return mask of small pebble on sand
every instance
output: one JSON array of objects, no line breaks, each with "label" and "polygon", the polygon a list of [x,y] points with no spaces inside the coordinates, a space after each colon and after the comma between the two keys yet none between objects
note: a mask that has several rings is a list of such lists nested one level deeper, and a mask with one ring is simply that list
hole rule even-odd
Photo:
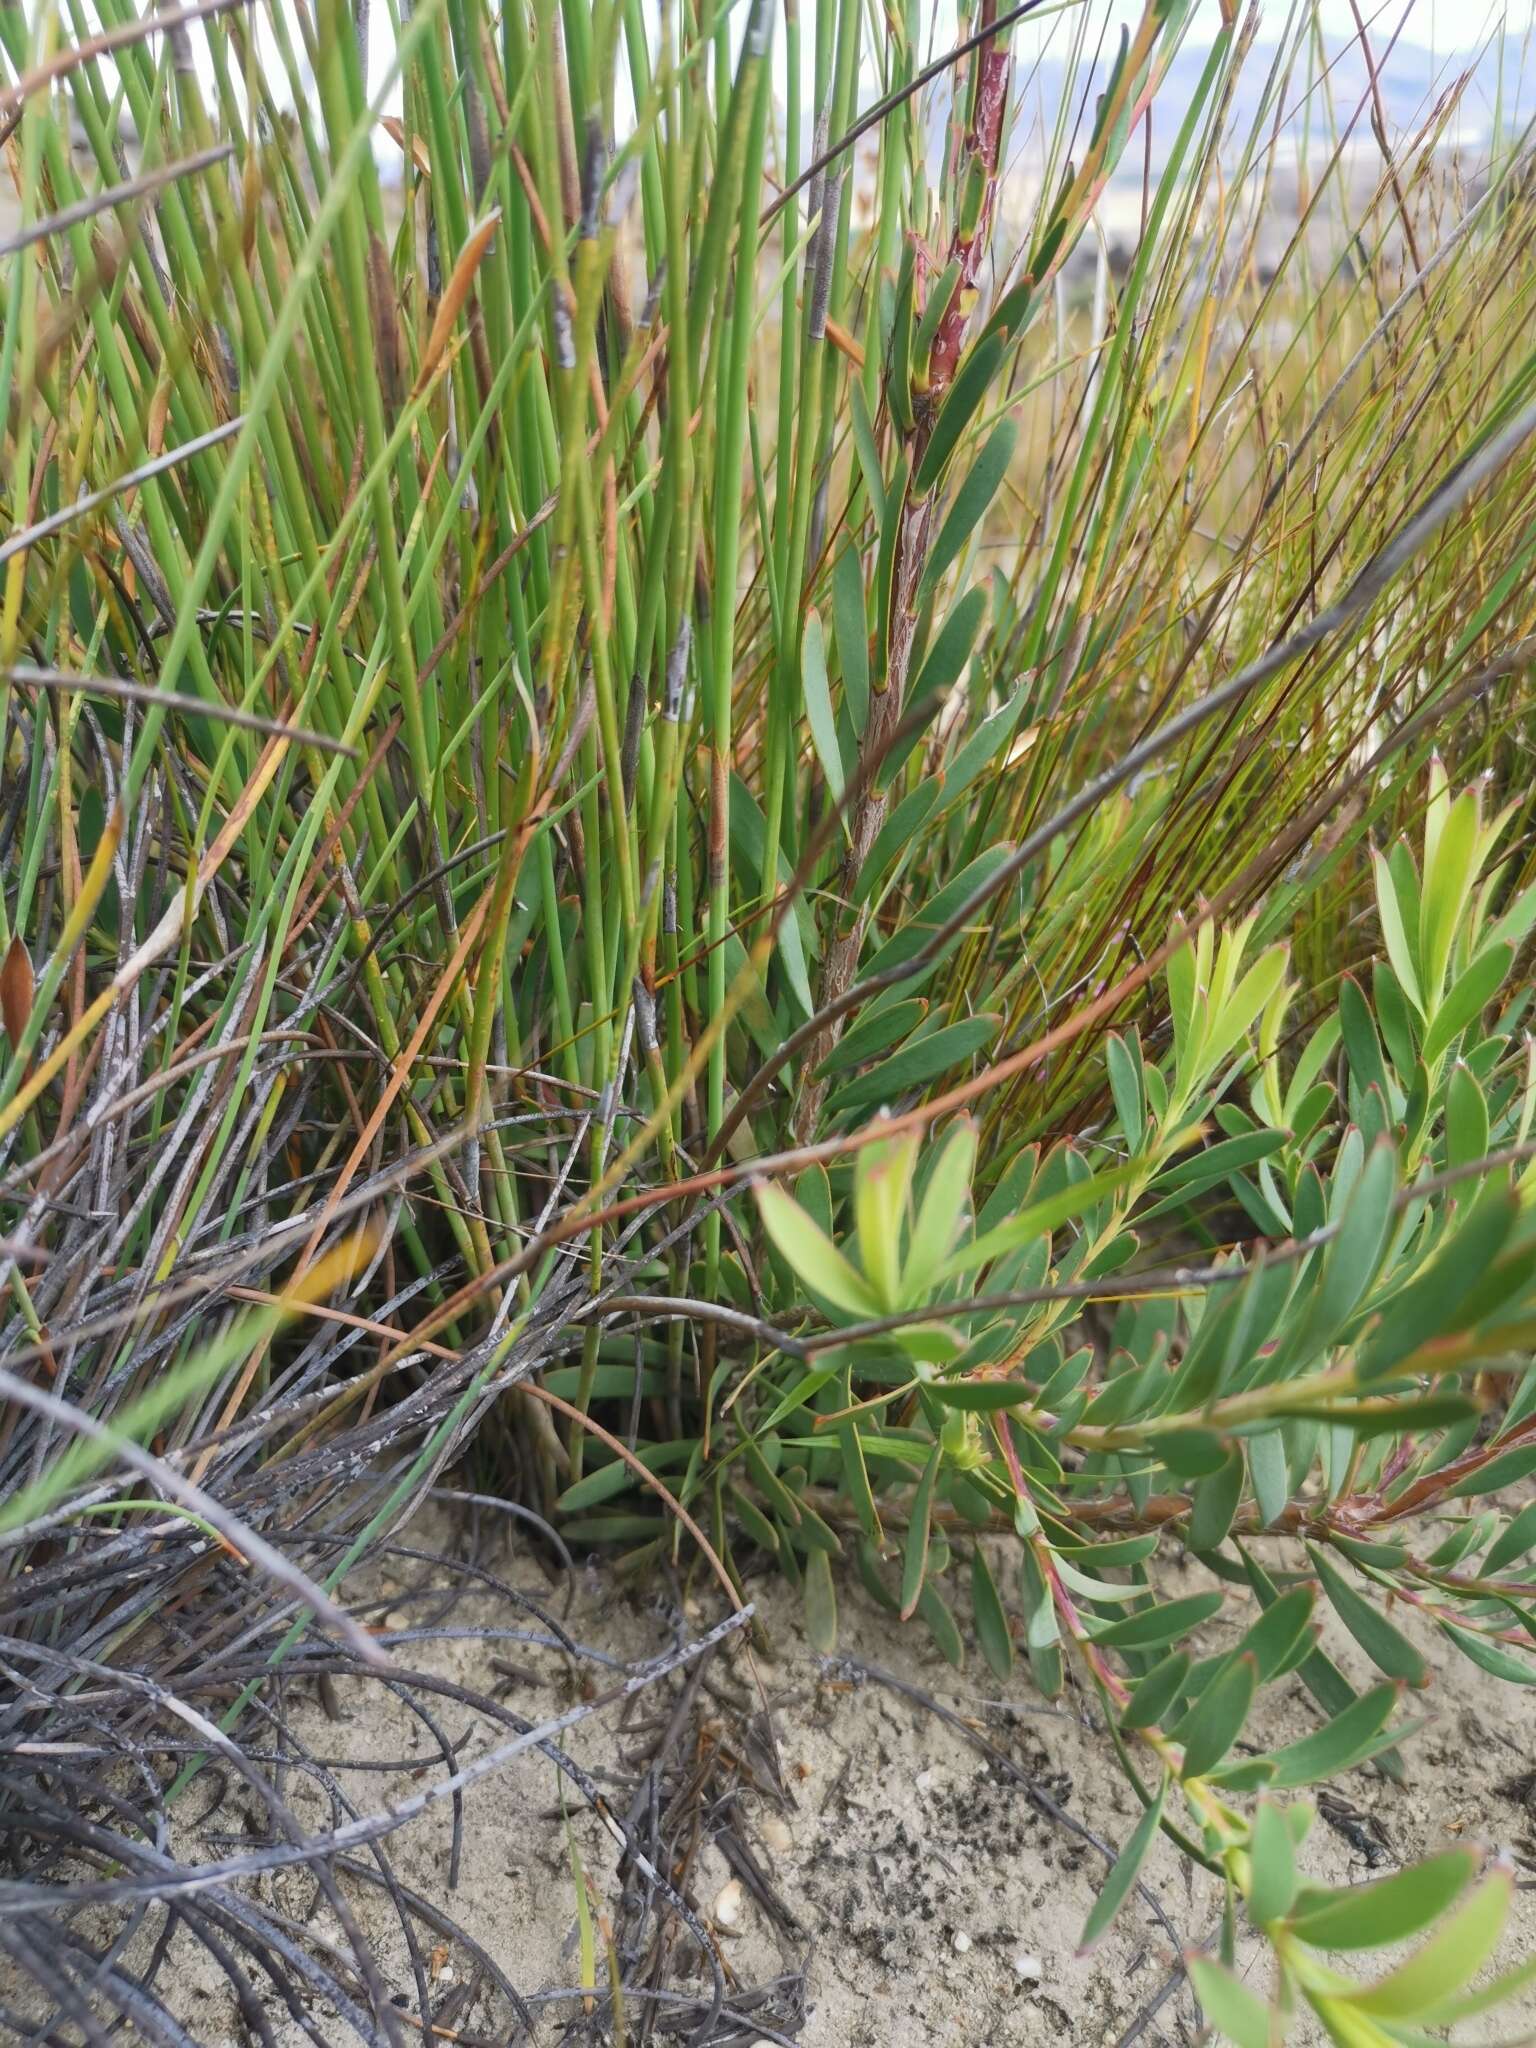
[{"label": "small pebble on sand", "polygon": [[966,1932],[960,1931],[953,1936],[953,1945],[955,1952],[962,1955],[968,1952],[972,1946],[971,1938]]}]

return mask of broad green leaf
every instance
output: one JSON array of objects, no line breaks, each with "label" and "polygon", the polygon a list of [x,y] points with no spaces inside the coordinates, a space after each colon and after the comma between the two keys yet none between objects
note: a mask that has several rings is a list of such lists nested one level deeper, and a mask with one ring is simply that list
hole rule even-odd
[{"label": "broad green leaf", "polygon": [[1146,1587],[1136,1583],[1117,1583],[1093,1576],[1065,1555],[1056,1553],[1056,1569],[1067,1588],[1082,1595],[1085,1599],[1118,1605],[1126,1604],[1146,1596]]},{"label": "broad green leaf", "polygon": [[799,1204],[776,1184],[765,1182],[755,1188],[760,1215],[769,1237],[801,1282],[848,1315],[861,1319],[877,1318],[882,1307],[872,1288]]},{"label": "broad green leaf", "polygon": [[[888,1333],[886,1341],[921,1362],[946,1366],[954,1365],[968,1349],[963,1337],[950,1325],[937,1322],[918,1322]],[[868,1371],[867,1362],[861,1370]]]},{"label": "broad green leaf", "polygon": [[1185,1049],[1192,1039],[1198,999],[1198,975],[1195,948],[1187,941],[1170,958],[1165,968],[1175,1040],[1176,1058],[1181,1071],[1185,1062]]},{"label": "broad green leaf", "polygon": [[777,1556],[780,1547],[778,1533],[771,1522],[742,1490],[733,1486],[729,1488],[732,1510],[751,1540],[771,1556]]},{"label": "broad green leaf", "polygon": [[1283,1436],[1277,1428],[1250,1438],[1246,1446],[1251,1480],[1263,1527],[1268,1528],[1276,1522],[1288,1503],[1290,1488]]},{"label": "broad green leaf", "polygon": [[1391,1085],[1383,1052],[1369,1004],[1353,977],[1346,975],[1341,980],[1339,991],[1339,1014],[1343,1043],[1351,1078],[1351,1103],[1359,1101],[1359,1092],[1374,1085],[1386,1101]]},{"label": "broad green leaf", "polygon": [[1364,1566],[1398,1570],[1407,1562],[1409,1552],[1406,1543],[1376,1540],[1345,1536],[1335,1532],[1331,1539],[1332,1546],[1343,1555]]},{"label": "broad green leaf", "polygon": [[818,1078],[828,1077],[863,1063],[904,1039],[921,1024],[929,1007],[923,999],[911,999],[861,1017],[816,1070]]},{"label": "broad green leaf", "polygon": [[1420,1015],[1425,1015],[1425,1005],[1413,952],[1409,942],[1408,928],[1401,911],[1395,879],[1388,862],[1373,848],[1370,855],[1375,873],[1379,916],[1389,958],[1403,991]]},{"label": "broad green leaf", "polygon": [[1316,1164],[1309,1161],[1298,1177],[1295,1189],[1293,1209],[1294,1233],[1298,1238],[1307,1238],[1323,1227],[1327,1220],[1327,1200]]},{"label": "broad green leaf", "polygon": [[885,381],[886,401],[891,417],[903,436],[910,436],[916,426],[913,405],[913,354],[915,249],[911,238],[904,238],[893,301],[887,372]]},{"label": "broad green leaf", "polygon": [[969,658],[986,610],[987,596],[985,588],[978,586],[965,594],[950,612],[927,654],[912,690],[911,700],[914,704],[946,692],[954,685]]},{"label": "broad green leaf", "polygon": [[1289,1082],[1283,1107],[1285,1121],[1293,1125],[1299,1122],[1298,1105],[1317,1083],[1323,1068],[1342,1035],[1339,1016],[1335,1013],[1323,1019],[1299,1054]]},{"label": "broad green leaf", "polygon": [[1143,1562],[1157,1551],[1159,1541],[1157,1533],[1153,1532],[1121,1538],[1108,1537],[1099,1542],[1057,1541],[1052,1546],[1058,1554],[1082,1564],[1092,1562],[1096,1568],[1107,1569],[1132,1565]]},{"label": "broad green leaf", "polygon": [[1182,1638],[1220,1611],[1225,1597],[1218,1590],[1210,1590],[1154,1606],[1093,1631],[1100,1646],[1130,1649],[1157,1648]]},{"label": "broad green leaf", "polygon": [[1388,2020],[1432,2021],[1436,2012],[1471,1980],[1493,1953],[1502,1934],[1513,1895],[1513,1874],[1502,1870],[1494,1873],[1444,1921],[1431,1939],[1407,1962],[1354,1996],[1351,2002],[1363,2011]]},{"label": "broad green leaf", "polygon": [[963,1641],[953,1616],[936,1583],[930,1578],[924,1582],[917,1599],[917,1608],[945,1659],[954,1668],[960,1668],[964,1661]]},{"label": "broad green leaf", "polygon": [[1432,859],[1426,847],[1425,871],[1422,880],[1419,953],[1423,1007],[1438,1000],[1457,927],[1476,872],[1479,858],[1480,821],[1477,791],[1465,790],[1454,800]]},{"label": "broad green leaf", "polygon": [[1216,1432],[1186,1428],[1158,1429],[1148,1437],[1149,1448],[1178,1477],[1189,1480],[1202,1480],[1221,1472],[1228,1463],[1229,1454],[1226,1446]]},{"label": "broad green leaf", "polygon": [[1254,1995],[1231,1971],[1205,1957],[1191,1957],[1188,1966],[1191,1980],[1204,2015],[1222,2038],[1234,2044],[1236,2048],[1270,2048],[1279,2037],[1268,2005]]},{"label": "broad green leaf", "polygon": [[1489,1550],[1482,1562],[1481,1576],[1494,1577],[1507,1566],[1520,1560],[1536,1546],[1536,1500],[1532,1500],[1515,1515]]},{"label": "broad green leaf", "polygon": [[805,1511],[803,1505],[778,1476],[776,1468],[782,1457],[782,1442],[769,1436],[760,1443],[751,1438],[745,1440],[742,1447],[743,1458],[755,1485],[787,1528],[799,1527]]},{"label": "broad green leaf", "polygon": [[1284,1147],[1287,1135],[1282,1131],[1263,1129],[1230,1138],[1192,1154],[1161,1171],[1153,1184],[1159,1195],[1177,1191],[1187,1193],[1223,1179],[1232,1171],[1272,1156]]},{"label": "broad green leaf", "polygon": [[1018,690],[995,712],[983,721],[959,748],[943,777],[942,790],[946,809],[950,809],[981,775],[1001,769],[1020,719],[1033,697],[1027,685]]},{"label": "broad green leaf", "polygon": [[1035,1399],[1034,1390],[1025,1382],[997,1378],[936,1379],[928,1383],[926,1392],[949,1408],[968,1413],[993,1414],[1008,1409],[1032,1404]]},{"label": "broad green leaf", "polygon": [[1529,1443],[1523,1446],[1507,1450],[1448,1487],[1446,1498],[1458,1498],[1498,1491],[1523,1479],[1536,1469],[1536,1443]]},{"label": "broad green leaf", "polygon": [[[1321,1648],[1316,1648],[1296,1666],[1301,1679],[1331,1722],[1356,1704],[1355,1692],[1343,1674]],[[1281,1597],[1260,1563],[1238,1543],[1245,1576],[1262,1605],[1267,1609],[1276,1605]],[[1389,1743],[1377,1746],[1380,1768],[1399,1783],[1404,1775],[1402,1762]],[[1291,1782],[1301,1784],[1312,1781],[1302,1778]],[[1305,1743],[1314,1738],[1304,1738],[1301,1747],[1304,1755]],[[1286,1789],[1283,1779],[1276,1789]],[[1382,1718],[1390,1708],[1390,1698]]]},{"label": "broad green leaf", "polygon": [[1462,1306],[1504,1246],[1521,1211],[1517,1195],[1506,1185],[1491,1183],[1480,1190],[1465,1217],[1427,1265],[1393,1299],[1357,1354],[1357,1375],[1363,1382],[1378,1378],[1419,1347],[1451,1327]]},{"label": "broad green leaf", "polygon": [[1291,1123],[1293,1142],[1298,1146],[1304,1145],[1316,1132],[1326,1117],[1337,1105],[1337,1093],[1329,1082],[1319,1082],[1298,1100]]},{"label": "broad green leaf", "polygon": [[910,1522],[904,1548],[900,1608],[901,1619],[906,1620],[916,1610],[926,1575],[930,1545],[932,1508],[935,1485],[943,1447],[935,1441],[912,1499]]},{"label": "broad green leaf", "polygon": [[1246,1630],[1237,1648],[1255,1656],[1260,1683],[1266,1683],[1292,1668],[1298,1647],[1309,1638],[1316,1596],[1310,1585],[1299,1585],[1280,1596]]},{"label": "broad green leaf", "polygon": [[1220,1393],[1238,1387],[1254,1358],[1273,1332],[1296,1279],[1288,1261],[1269,1265],[1259,1258],[1245,1276],[1208,1297],[1202,1319],[1180,1367],[1168,1387],[1163,1405],[1173,1413],[1203,1406]]},{"label": "broad green leaf", "polygon": [[1254,1813],[1249,1849],[1251,1872],[1247,1903],[1252,1920],[1261,1928],[1286,1916],[1296,1895],[1298,1880],[1294,1838],[1284,1809],[1268,1798],[1260,1801]]},{"label": "broad green leaf", "polygon": [[846,1420],[835,1425],[845,1493],[853,1509],[863,1536],[868,1539],[879,1538],[881,1526],[857,1430],[852,1421]]},{"label": "broad green leaf", "polygon": [[[874,590],[876,629],[873,673],[878,679],[886,675],[890,644],[890,617],[897,544],[909,499],[910,463],[906,449],[898,447],[885,491],[878,526],[878,545],[874,575]],[[858,432],[858,415],[856,410],[854,429]]]},{"label": "broad green leaf", "polygon": [[944,400],[913,479],[913,493],[922,498],[933,488],[969,423],[991,387],[1007,345],[1002,335],[984,335],[963,359]]},{"label": "broad green leaf", "polygon": [[813,607],[806,615],[801,647],[801,677],[806,714],[814,746],[834,801],[840,801],[845,787],[845,774],[838,741],[836,721],[829,690],[823,629],[819,613]]},{"label": "broad green leaf", "polygon": [[1459,1034],[1477,1021],[1507,979],[1513,963],[1513,948],[1506,944],[1487,945],[1454,984],[1436,1010],[1425,1036],[1423,1058],[1431,1065],[1440,1058]]},{"label": "broad green leaf", "polygon": [[1080,1951],[1090,1949],[1107,1931],[1131,1892],[1160,1825],[1168,1780],[1163,1778],[1155,1795],[1111,1868],[1104,1885],[1086,1921],[1080,1943]]},{"label": "broad green leaf", "polygon": [[1427,788],[1422,837],[1424,863],[1427,872],[1432,871],[1451,808],[1449,780],[1442,755],[1437,747],[1430,755],[1426,774]]},{"label": "broad green leaf", "polygon": [[1239,1793],[1260,1792],[1268,1788],[1275,1774],[1275,1766],[1272,1759],[1261,1756],[1240,1758],[1220,1765],[1207,1774],[1208,1781],[1221,1787],[1223,1791]]},{"label": "broad green leaf", "polygon": [[1509,945],[1517,949],[1536,922],[1536,885],[1532,885],[1518,895],[1500,916],[1488,934],[1487,944],[1493,946]]},{"label": "broad green leaf", "polygon": [[853,903],[863,905],[874,901],[887,877],[901,858],[911,853],[921,837],[921,829],[943,793],[943,786],[939,780],[922,780],[891,809],[855,881],[853,892]]},{"label": "broad green leaf", "polygon": [[1305,1841],[1316,1818],[1317,1809],[1315,1803],[1310,1801],[1291,1802],[1283,1810],[1294,1841],[1298,1847]]},{"label": "broad green leaf", "polygon": [[1225,1539],[1234,1519],[1242,1494],[1246,1465],[1241,1450],[1234,1449],[1217,1472],[1202,1480],[1196,1485],[1186,1535],[1189,1548],[1198,1553],[1215,1550]]},{"label": "broad green leaf", "polygon": [[1329,1890],[1304,1892],[1291,1915],[1290,1926],[1296,1936],[1321,1950],[1349,1952],[1384,1946],[1412,1937],[1437,1920],[1461,1895],[1479,1872],[1480,1858],[1474,1850],[1462,1848],[1445,1852],[1376,1881]]},{"label": "broad green leaf", "polygon": [[948,1129],[924,1187],[913,1227],[903,1281],[903,1303],[912,1306],[927,1300],[944,1263],[966,1223],[978,1140],[977,1126],[969,1117],[960,1117]]},{"label": "broad green leaf", "polygon": [[841,1115],[879,1105],[888,1105],[979,1053],[995,1038],[1002,1019],[996,1014],[982,1014],[919,1035],[870,1070],[838,1088],[828,1101],[828,1114]]},{"label": "broad green leaf", "polygon": [[882,1610],[894,1617],[898,1615],[898,1603],[886,1583],[879,1564],[879,1547],[876,1541],[866,1537],[861,1539],[856,1548],[855,1559],[862,1583]]},{"label": "broad green leaf", "polygon": [[1400,1737],[1383,1732],[1398,1698],[1398,1686],[1384,1681],[1346,1705],[1326,1726],[1269,1754],[1276,1770],[1271,1781],[1275,1790],[1298,1789],[1334,1776],[1381,1752]]},{"label": "broad green leaf", "polygon": [[1446,1092],[1446,1115],[1447,1164],[1452,1167],[1472,1164],[1486,1157],[1489,1147],[1489,1118],[1487,1105],[1476,1079],[1465,1062],[1458,1061],[1451,1071]]},{"label": "broad green leaf", "polygon": [[1444,2001],[1431,2011],[1419,2015],[1424,2023],[1437,2028],[1456,2024],[1463,2020],[1476,2017],[1516,1998],[1536,1983],[1536,1954],[1522,1964],[1475,1991]]},{"label": "broad green leaf", "polygon": [[[786,1550],[796,1548],[808,1552],[819,1550],[834,1558],[841,1555],[841,1543],[835,1531],[801,1498],[786,1487],[782,1490],[785,1497],[794,1503],[795,1514],[782,1516],[785,1533],[784,1541],[780,1545],[780,1562],[784,1564]],[[832,1450],[832,1442],[817,1440],[814,1449]]]},{"label": "broad green leaf", "polygon": [[926,301],[915,328],[913,347],[914,361],[922,375],[927,375],[932,343],[938,328],[960,283],[964,267],[959,259],[952,259],[939,274],[930,281]]},{"label": "broad green leaf", "polygon": [[818,1163],[808,1167],[796,1177],[793,1188],[795,1198],[825,1235],[832,1236],[834,1220],[834,1205],[830,1180],[825,1167]]},{"label": "broad green leaf", "polygon": [[1215,1016],[1209,1018],[1201,1047],[1201,1058],[1206,1071],[1213,1071],[1239,1043],[1278,989],[1287,971],[1289,956],[1285,945],[1276,945],[1267,951],[1246,974]]},{"label": "broad green leaf", "polygon": [[855,733],[862,738],[867,720],[869,691],[868,638],[863,580],[857,550],[850,545],[839,552],[832,571],[832,615],[845,696]]},{"label": "broad green leaf", "polygon": [[865,1278],[885,1311],[893,1311],[900,1305],[902,1245],[909,1197],[919,1144],[918,1133],[907,1131],[865,1147],[855,1158],[854,1201],[860,1260]]},{"label": "broad green leaf", "polygon": [[[921,909],[909,915],[875,953],[866,970],[870,978],[877,977],[913,960],[977,889],[987,884],[1010,855],[1010,847],[1000,844],[987,849],[947,882]],[[964,932],[958,932],[939,948],[932,959],[908,978],[906,985],[911,992],[931,977],[959,944]],[[989,912],[986,908],[979,912],[977,928],[984,928]]]},{"label": "broad green leaf", "polygon": [[1499,1515],[1489,1508],[1478,1514],[1469,1516],[1458,1525],[1453,1524],[1448,1535],[1428,1555],[1425,1561],[1433,1567],[1449,1570],[1461,1565],[1465,1559],[1486,1546],[1498,1527]]},{"label": "broad green leaf", "polygon": [[1442,1631],[1470,1661],[1507,1683],[1536,1687],[1536,1658],[1523,1659],[1504,1647],[1488,1640],[1476,1632],[1443,1620],[1439,1624]]},{"label": "broad green leaf", "polygon": [[1311,1323],[1319,1338],[1326,1341],[1339,1329],[1366,1293],[1376,1275],[1391,1228],[1397,1181],[1396,1155],[1390,1142],[1375,1144],[1345,1202],[1337,1236],[1327,1248]]},{"label": "broad green leaf", "polygon": [[1186,1781],[1204,1776],[1222,1761],[1240,1734],[1257,1689],[1257,1662],[1251,1655],[1241,1655],[1215,1678],[1178,1726],[1170,1731],[1170,1738],[1183,1746],[1184,1758],[1181,1775]]},{"label": "broad green leaf", "polygon": [[978,1545],[972,1556],[971,1581],[973,1617],[979,1644],[987,1663],[999,1681],[1006,1681],[1011,1675],[1014,1657],[1013,1643],[1005,1611],[994,1579],[982,1550]]},{"label": "broad green leaf", "polygon": [[1428,1682],[1429,1674],[1422,1656],[1381,1610],[1352,1586],[1320,1549],[1309,1543],[1306,1548],[1329,1600],[1340,1619],[1374,1664],[1387,1676],[1421,1689]]},{"label": "broad green leaf", "polygon": [[1347,1431],[1354,1438],[1365,1439],[1384,1434],[1399,1436],[1410,1430],[1446,1429],[1477,1419],[1483,1408],[1475,1397],[1455,1390],[1416,1398],[1387,1394],[1362,1402],[1339,1400],[1313,1405],[1301,1397],[1277,1401],[1270,1414],[1288,1419],[1305,1419]]},{"label": "broad green leaf", "polygon": [[1032,1546],[1026,1544],[1020,1554],[1021,1584],[1024,1612],[1026,1645],[1032,1651],[1049,1647],[1059,1642],[1059,1626],[1052,1591],[1044,1576]]},{"label": "broad green leaf", "polygon": [[1415,1020],[1395,974],[1387,962],[1378,959],[1373,966],[1373,992],[1379,1029],[1396,1073],[1405,1077],[1413,1073],[1418,1058]]},{"label": "broad green leaf", "polygon": [[[762,873],[767,856],[766,824],[755,796],[734,772],[730,778],[729,829],[732,849],[758,877],[765,895],[788,889],[793,877],[781,850],[775,878]],[[813,1005],[806,964],[808,952],[814,952],[817,942],[816,926],[804,902],[795,902],[779,928],[779,953],[790,992],[805,1015],[810,1016]]]},{"label": "broad green leaf", "polygon": [[759,1434],[768,1434],[797,1409],[808,1404],[818,1391],[836,1378],[843,1369],[842,1363],[832,1363],[809,1371],[786,1392],[757,1428]]},{"label": "broad green leaf", "polygon": [[1106,1066],[1112,1095],[1123,1133],[1133,1150],[1140,1146],[1146,1123],[1146,1107],[1142,1060],[1139,1039],[1132,1025],[1127,1038],[1111,1032],[1105,1038]]},{"label": "broad green leaf", "polygon": [[[557,1505],[564,1515],[590,1508],[642,1482],[627,1462],[616,1457],[612,1461],[588,1472],[560,1495]],[[656,1472],[685,1464],[693,1445],[688,1439],[643,1447],[636,1455],[648,1471]]]},{"label": "broad green leaf", "polygon": [[[862,384],[853,379],[848,387],[852,436],[861,471],[874,513],[877,527],[883,532],[891,522],[888,518],[888,497],[872,420]],[[904,473],[893,480],[904,494]]]},{"label": "broad green leaf", "polygon": [[838,1637],[838,1626],[836,1596],[829,1557],[823,1551],[813,1550],[807,1555],[802,1593],[805,1614],[807,1637],[814,1649],[822,1655],[830,1656],[835,1653]]},{"label": "broad green leaf", "polygon": [[1129,1165],[1101,1170],[1049,1197],[1043,1199],[963,1245],[945,1261],[938,1278],[949,1279],[976,1270],[1005,1253],[1031,1242],[1078,1216],[1131,1179],[1139,1169],[1137,1162]]},{"label": "broad green leaf", "polygon": [[922,577],[921,595],[931,594],[981,523],[992,500],[1007,473],[1017,441],[1018,428],[1012,416],[1005,416],[994,428],[977,459],[956,492],[932,548]]},{"label": "broad green leaf", "polygon": [[1162,1659],[1133,1689],[1121,1717],[1121,1726],[1126,1729],[1137,1730],[1157,1725],[1182,1694],[1192,1661],[1187,1650],[1174,1650]]}]

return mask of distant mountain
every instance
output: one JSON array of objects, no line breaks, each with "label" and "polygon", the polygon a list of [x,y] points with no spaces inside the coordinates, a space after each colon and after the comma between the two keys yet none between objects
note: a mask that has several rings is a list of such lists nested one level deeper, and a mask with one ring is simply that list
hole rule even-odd
[{"label": "distant mountain", "polygon": [[[1476,50],[1441,53],[1402,40],[1389,49],[1386,32],[1371,39],[1388,139],[1407,146],[1425,129],[1438,105],[1457,98],[1443,138],[1448,145],[1481,155],[1499,123],[1507,137],[1536,118],[1536,40],[1529,36]],[[1323,55],[1307,70],[1294,65],[1282,93],[1274,78],[1278,47],[1260,42],[1250,52],[1237,81],[1227,126],[1230,135],[1243,140],[1262,114],[1267,128],[1274,124],[1278,103],[1282,131],[1294,142],[1308,134],[1319,149],[1344,129],[1364,148],[1374,148],[1371,75],[1359,42],[1325,37]],[[1020,70],[1017,127],[1013,154],[1029,154],[1029,137],[1050,137],[1064,93],[1072,91],[1078,103],[1073,115],[1085,136],[1091,125],[1094,99],[1107,83],[1113,50],[1089,74],[1072,82],[1064,62],[1050,56]],[[1178,53],[1153,105],[1153,164],[1162,161],[1195,97],[1210,55],[1208,48],[1184,46]],[[941,148],[948,111],[946,94],[930,107],[930,135],[935,149]],[[1144,158],[1137,145],[1137,176]]]}]

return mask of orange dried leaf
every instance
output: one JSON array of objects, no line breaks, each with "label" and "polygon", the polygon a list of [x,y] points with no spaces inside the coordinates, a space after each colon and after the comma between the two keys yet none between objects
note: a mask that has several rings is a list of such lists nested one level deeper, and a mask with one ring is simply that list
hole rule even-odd
[{"label": "orange dried leaf", "polygon": [[443,293],[426,346],[417,380],[418,391],[430,379],[447,344],[453,328],[468,297],[479,266],[500,223],[500,209],[495,209],[472,233],[458,257]]},{"label": "orange dried leaf", "polygon": [[[418,132],[411,136],[410,153],[417,168],[425,175],[430,176],[432,168],[430,154],[422,136]],[[403,153],[406,147],[405,126],[396,116],[383,116],[380,124]]]},{"label": "orange dried leaf", "polygon": [[0,970],[0,1013],[13,1050],[19,1047],[31,1015],[36,990],[29,952],[18,934],[12,940]]}]

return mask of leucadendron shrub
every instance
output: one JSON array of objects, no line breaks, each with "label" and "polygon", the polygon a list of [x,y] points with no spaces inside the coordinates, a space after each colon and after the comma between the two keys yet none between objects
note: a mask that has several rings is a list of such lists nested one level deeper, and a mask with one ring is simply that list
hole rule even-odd
[{"label": "leucadendron shrub", "polygon": [[[1205,920],[1167,961],[1167,1034],[1111,1033],[1104,1042],[1104,1114],[1092,1131],[1022,1155],[978,1210],[971,1201],[978,1128],[963,1115],[927,1138],[898,1119],[845,1170],[759,1186],[758,1209],[772,1250],[763,1293],[786,1333],[782,1351],[735,1400],[710,1452],[739,1524],[803,1586],[807,1626],[821,1650],[837,1645],[836,1554],[852,1553],[868,1593],[895,1616],[920,1618],[950,1660],[961,1660],[960,1606],[999,1680],[1023,1657],[1044,1692],[1059,1693],[1069,1659],[1100,1697],[1120,1760],[1146,1807],[1086,1925],[1089,1942],[1106,1931],[1162,1824],[1218,1874],[1274,1948],[1278,2012],[1307,2003],[1339,2043],[1402,2041],[1485,2009],[1536,1975],[1532,1964],[1490,1989],[1467,1989],[1493,1951],[1512,1898],[1513,1874],[1462,1848],[1373,1883],[1329,1892],[1304,1881],[1297,1860],[1315,1808],[1293,1794],[1369,1759],[1397,1777],[1427,1662],[1391,1611],[1411,1612],[1478,1666],[1513,1684],[1536,1684],[1536,1452],[1536,1165],[1531,1164],[1536,1065],[1512,961],[1536,917],[1536,889],[1501,902],[1497,848],[1509,814],[1487,817],[1477,788],[1452,796],[1436,763],[1419,851],[1400,841],[1374,864],[1384,956],[1319,1006],[1293,981],[1284,944],[1254,950],[1251,922],[1218,932]],[[1219,1961],[1192,1965],[1206,2015],[1243,2048],[1272,2040],[1271,2010]],[[1319,1711],[1316,1732],[1259,1754],[1241,1739],[1262,1689],[1295,1673]],[[1412,1959],[1367,1982],[1340,1973],[1324,1955],[1382,1947],[1434,1927]],[[1358,1694],[1318,1642],[1327,1607],[1380,1675]],[[1158,1555],[1175,1543],[1194,1555],[1210,1584],[1169,1599],[1159,1590]],[[1203,1655],[1196,1638],[1236,1591],[1253,1620],[1229,1647]],[[1140,1247],[1184,1237],[1186,1258],[1148,1271]]]}]

